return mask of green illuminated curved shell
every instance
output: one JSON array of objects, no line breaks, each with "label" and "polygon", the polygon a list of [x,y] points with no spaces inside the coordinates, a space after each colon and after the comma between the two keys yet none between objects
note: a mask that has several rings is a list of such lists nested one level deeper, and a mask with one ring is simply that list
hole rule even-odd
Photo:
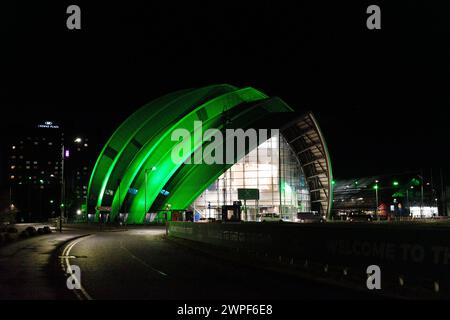
[{"label": "green illuminated curved shell", "polygon": [[[185,128],[193,137],[194,131],[194,121],[202,121],[202,133],[210,128],[223,129],[225,112],[231,119],[226,128],[257,128],[260,121],[269,119],[272,113],[293,111],[281,99],[268,97],[263,93],[250,87],[241,89],[228,85],[217,85],[193,90],[185,90],[166,95],[149,103],[134,113],[116,130],[103,149],[98,159],[91,176],[88,192],[88,204],[89,212],[100,206],[111,207],[110,219],[114,220],[120,212],[128,212],[128,223],[142,223],[149,209],[155,210],[164,209],[169,202],[173,209],[185,209],[215,180],[232,165],[185,164],[183,160],[190,156],[199,148],[206,146],[208,142],[191,140],[191,145],[187,154],[177,164],[172,161],[172,152],[179,142],[170,140],[174,130]],[[161,198],[160,192],[163,188],[171,192],[169,196]],[[135,190],[131,194],[128,190]]]},{"label": "green illuminated curved shell", "polygon": [[[149,208],[151,204],[169,179],[182,164],[173,162],[171,156],[172,150],[178,143],[178,141],[171,141],[171,135],[173,131],[180,128],[184,128],[188,130],[193,134],[193,125],[194,121],[203,121],[203,130],[216,127],[221,119],[220,115],[223,111],[234,107],[242,103],[266,99],[266,95],[252,88],[244,88],[217,97],[192,110],[189,114],[174,123],[163,131],[156,135],[145,144],[130,163],[121,181],[119,186],[121,190],[127,190],[132,186],[139,190],[131,203],[127,204],[128,220],[129,223],[142,223],[146,210],[144,207],[146,200],[143,185],[145,178],[145,171],[150,169],[156,166],[156,170],[152,171],[147,186],[147,207]],[[122,206],[126,196],[126,192],[120,192],[120,200],[119,197],[119,192],[116,192],[112,204],[111,217],[114,218],[117,214]],[[192,152],[199,146],[193,146]]]}]

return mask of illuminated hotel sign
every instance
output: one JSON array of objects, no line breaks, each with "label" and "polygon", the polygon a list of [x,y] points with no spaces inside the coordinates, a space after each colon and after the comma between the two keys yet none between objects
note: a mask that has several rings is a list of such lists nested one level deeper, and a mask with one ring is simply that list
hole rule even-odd
[{"label": "illuminated hotel sign", "polygon": [[44,124],[40,124],[39,123],[38,128],[46,128],[55,129],[59,129],[59,125],[52,123],[54,122],[49,121],[45,121]]}]

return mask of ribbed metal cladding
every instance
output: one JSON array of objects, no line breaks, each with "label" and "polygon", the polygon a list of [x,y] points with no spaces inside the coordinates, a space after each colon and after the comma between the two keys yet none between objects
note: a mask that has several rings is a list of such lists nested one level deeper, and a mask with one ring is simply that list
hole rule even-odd
[{"label": "ribbed metal cladding", "polygon": [[329,217],[330,217],[332,201],[332,172],[329,153],[322,133],[312,112],[307,112],[281,129],[281,131],[286,140],[297,156],[306,178],[310,192],[311,200],[311,209]]}]

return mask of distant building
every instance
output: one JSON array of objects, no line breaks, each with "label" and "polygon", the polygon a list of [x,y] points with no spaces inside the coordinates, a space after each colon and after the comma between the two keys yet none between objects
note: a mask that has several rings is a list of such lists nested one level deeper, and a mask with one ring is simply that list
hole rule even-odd
[{"label": "distant building", "polygon": [[84,138],[78,143],[72,143],[72,137],[66,139],[59,125],[50,120],[20,131],[10,143],[8,155],[8,176],[11,201],[17,210],[17,221],[44,221],[50,218],[59,216],[60,212],[61,196],[63,143],[71,145],[65,149],[65,168],[64,173],[66,185],[65,190],[66,216],[71,216],[81,209],[82,202],[86,197],[90,166],[88,157],[82,156],[88,147],[88,139]]},{"label": "distant building", "polygon": [[418,217],[426,218],[445,214],[441,205],[442,202],[440,188],[440,180],[434,179],[431,174],[423,174],[419,171],[413,172],[400,173],[358,178],[338,180],[334,181],[334,191],[332,215],[335,217],[352,214],[375,214],[377,206],[379,216],[405,216]]}]

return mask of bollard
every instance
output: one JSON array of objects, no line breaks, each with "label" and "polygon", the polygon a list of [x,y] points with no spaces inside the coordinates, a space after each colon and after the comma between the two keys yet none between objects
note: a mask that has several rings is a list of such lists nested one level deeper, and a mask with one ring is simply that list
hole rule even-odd
[{"label": "bollard", "polygon": [[345,268],[343,270],[343,275],[346,276],[348,275],[348,270],[349,269]]}]

